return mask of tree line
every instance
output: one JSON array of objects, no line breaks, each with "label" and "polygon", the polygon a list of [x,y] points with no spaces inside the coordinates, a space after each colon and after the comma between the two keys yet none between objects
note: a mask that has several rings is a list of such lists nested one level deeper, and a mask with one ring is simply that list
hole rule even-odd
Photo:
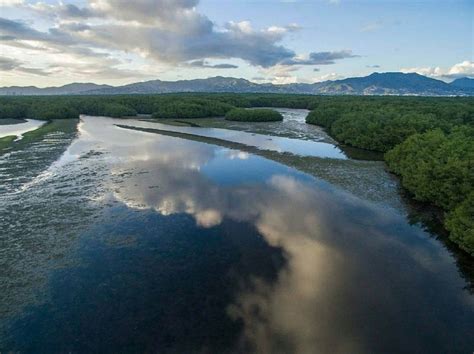
[{"label": "tree line", "polygon": [[372,96],[368,97],[354,96],[322,96],[279,94],[184,93],[179,94],[103,96],[44,96],[0,97],[0,118],[31,118],[48,120],[70,118],[78,118],[80,114],[117,117],[151,114],[156,118],[187,118],[220,117],[249,121],[259,119],[271,120],[277,118],[274,112],[244,110],[235,108],[267,107],[305,108],[311,110],[306,119],[307,123],[320,125],[339,142],[359,148],[383,152],[389,169],[400,176],[402,185],[418,200],[433,203],[445,211],[444,226],[449,230],[451,239],[472,255],[474,254],[474,97],[418,97]]},{"label": "tree line", "polygon": [[450,239],[474,256],[474,98],[434,98],[412,97],[329,97],[318,102],[307,118],[307,122],[325,127],[332,136],[339,141],[355,147],[383,152],[389,170],[400,176],[402,185],[418,200],[436,205],[445,211],[444,224],[450,235]]},{"label": "tree line", "polygon": [[308,108],[316,96],[302,95],[260,94],[216,94],[184,93],[182,94],[141,95],[93,96],[20,96],[14,97],[8,96],[0,97],[0,118],[31,118],[45,120],[76,118],[81,114],[96,116],[108,116],[113,117],[134,116],[138,114],[150,114],[157,118],[191,118],[222,117],[233,108],[268,107]]}]

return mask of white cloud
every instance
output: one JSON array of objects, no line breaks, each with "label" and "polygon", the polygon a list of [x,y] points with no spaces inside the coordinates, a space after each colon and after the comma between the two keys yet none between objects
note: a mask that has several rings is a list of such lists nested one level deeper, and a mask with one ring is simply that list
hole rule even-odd
[{"label": "white cloud", "polygon": [[474,76],[474,61],[463,61],[463,62],[456,64],[450,68],[446,76],[451,77]]},{"label": "white cloud", "polygon": [[449,68],[435,67],[420,67],[404,68],[400,69],[401,72],[410,73],[416,73],[427,76],[435,78],[446,79],[454,79],[462,77],[474,77],[474,61],[469,61],[468,60],[458,63]]},{"label": "white cloud", "polygon": [[25,73],[42,76],[46,76],[51,73],[42,69],[24,66],[24,63],[18,60],[0,56],[0,71],[8,72]]},{"label": "white cloud", "polygon": [[0,6],[4,6],[6,7],[22,5],[25,2],[22,0],[0,0]]},{"label": "white cloud", "polygon": [[[293,74],[300,69],[298,66],[276,65],[269,68],[262,68],[260,71],[262,75],[266,78],[269,78],[268,81],[274,84],[284,84],[297,83],[299,78]],[[255,81],[267,81],[267,79],[257,80]]]},{"label": "white cloud", "polygon": [[313,82],[321,82],[329,80],[337,80],[342,78],[342,76],[334,72],[333,72],[319,76],[313,78]]},{"label": "white cloud", "polygon": [[[286,26],[274,25],[261,29],[255,29],[250,21],[230,21],[221,28],[196,9],[199,0],[139,0],[135,1],[115,0],[91,0],[82,7],[73,4],[36,2],[27,3],[17,0],[2,1],[6,4],[16,5],[33,12],[38,18],[45,19],[54,24],[47,30],[41,31],[21,21],[0,18],[0,40],[4,46],[39,51],[45,59],[54,60],[51,53],[68,54],[70,61],[63,62],[64,67],[75,67],[87,60],[101,66],[101,60],[106,63],[100,71],[118,74],[122,67],[127,66],[121,57],[133,56],[166,66],[176,67],[192,64],[206,68],[225,69],[232,69],[236,67],[233,63],[208,64],[207,60],[217,60],[240,59],[253,66],[264,68],[278,67],[283,65],[295,67],[302,65],[331,65],[337,60],[355,57],[350,51],[314,52],[305,55],[299,54],[282,44],[283,39],[290,33],[301,29],[298,25],[293,23]],[[277,82],[290,82],[295,80],[278,68]]]}]

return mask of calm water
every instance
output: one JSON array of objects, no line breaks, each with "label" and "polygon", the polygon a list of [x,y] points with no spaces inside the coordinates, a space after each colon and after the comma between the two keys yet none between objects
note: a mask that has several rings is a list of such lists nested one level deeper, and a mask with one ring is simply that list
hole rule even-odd
[{"label": "calm water", "polygon": [[[238,131],[245,129],[250,130],[249,123],[232,122],[228,125],[240,128],[236,130],[213,128],[200,128],[175,126],[148,121],[142,121],[130,123],[122,121],[119,125],[132,125],[136,127],[157,129],[200,136],[202,137],[222,139],[229,142],[242,144],[256,147],[263,150],[279,152],[286,152],[303,156],[313,156],[325,158],[340,159],[346,159],[347,157],[343,151],[333,144],[321,141],[323,140],[332,140],[318,128],[304,123],[305,117],[309,111],[305,110],[278,109],[284,116],[284,122],[260,123],[252,123],[257,126],[257,131],[263,130],[264,126],[268,130],[274,131],[280,135],[287,131],[299,132],[298,136],[290,138],[281,136],[259,134],[247,131]],[[312,139],[307,141],[299,136],[303,134],[301,127],[307,127],[306,132]]]},{"label": "calm water", "polygon": [[18,124],[0,125],[0,138],[7,136],[17,136],[18,141],[22,138],[23,134],[29,131],[37,129],[43,125],[45,121],[36,120],[32,119],[27,119],[23,122]]},{"label": "calm water", "polygon": [[[298,171],[283,164],[247,152],[191,140],[119,128],[114,124],[126,124],[123,120],[83,117],[77,135],[51,133],[44,140],[1,156],[0,232],[0,351],[43,352],[271,353],[471,353],[474,347],[474,297],[467,289],[469,274],[461,274],[454,257],[442,244],[418,225],[409,225],[404,207],[373,202],[326,181]],[[346,155],[328,157],[323,147],[321,163],[348,164]],[[379,179],[389,180],[379,165]],[[35,173],[26,174],[23,165],[28,164]],[[127,125],[154,124],[128,120]],[[396,190],[388,181],[384,188]]]}]

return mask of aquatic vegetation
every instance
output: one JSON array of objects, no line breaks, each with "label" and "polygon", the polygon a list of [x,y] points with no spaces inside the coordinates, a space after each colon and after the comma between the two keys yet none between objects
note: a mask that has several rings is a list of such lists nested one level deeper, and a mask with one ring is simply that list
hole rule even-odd
[{"label": "aquatic vegetation", "polygon": [[76,134],[78,119],[60,119],[48,122],[37,129],[32,130],[22,134],[22,139],[17,141],[16,136],[8,136],[0,139],[0,154],[12,150],[24,150],[28,146],[32,145],[44,139],[49,135],[60,134],[67,134],[68,136],[72,136]]},{"label": "aquatic vegetation", "polygon": [[[453,138],[459,134],[459,126],[470,127],[474,126],[474,99],[470,97],[375,97],[288,95],[278,94],[185,93],[179,94],[106,96],[0,97],[0,119],[25,117],[50,120],[77,117],[81,114],[118,117],[139,114],[152,114],[154,118],[174,119],[175,124],[195,126],[226,126],[216,120],[190,123],[183,120],[225,116],[227,124],[248,124],[244,126],[235,126],[230,129],[260,132],[249,122],[262,121],[281,121],[281,114],[268,109],[249,110],[244,108],[259,107],[292,107],[312,109],[306,118],[307,123],[324,127],[334,139],[349,146],[380,152],[387,152],[408,141],[411,137],[435,132],[460,142],[456,148],[441,148],[445,144],[439,139],[439,145],[433,145],[433,149],[441,152],[437,158],[431,157],[431,149],[425,149],[423,154],[418,153],[416,140],[410,140],[406,146],[386,155],[390,169],[401,176],[402,183],[417,199],[430,202],[442,208],[448,213],[454,210],[474,188],[471,180],[462,185],[457,184],[466,174],[472,174],[472,170],[458,167],[468,165],[473,158],[468,154],[456,153],[456,149],[471,144],[472,135],[466,135],[462,138]],[[314,132],[302,131],[288,133],[292,129],[283,128],[277,135],[313,140]],[[455,196],[457,192],[446,193],[444,187],[432,193],[425,191],[444,184],[444,179],[457,186],[450,189],[462,188],[461,199]],[[449,179],[440,172],[420,179],[419,169],[427,165],[424,161],[430,161],[432,171],[449,170]],[[460,165],[453,168],[450,157],[456,158]],[[451,221],[450,230],[457,230],[457,235],[464,229],[453,226]],[[457,241],[464,237],[454,236]],[[7,145],[6,139],[2,144]]]},{"label": "aquatic vegetation", "polygon": [[[457,258],[420,226],[410,224],[403,210],[386,205],[382,189],[396,197],[396,182],[384,171],[382,163],[336,159],[320,159],[254,149],[216,139],[180,134],[154,134],[129,127],[162,126],[157,123],[83,116],[76,139],[71,135],[47,134],[46,138],[0,158],[12,187],[0,194],[0,217],[4,226],[1,281],[6,285],[0,295],[0,347],[19,352],[35,352],[51,348],[66,352],[119,351],[125,348],[138,352],[165,346],[178,353],[204,347],[215,353],[235,352],[235,343],[255,344],[254,339],[265,340],[271,352],[278,351],[284,337],[290,353],[302,341],[308,353],[323,341],[327,353],[340,342],[341,328],[369,344],[363,352],[402,351],[408,341],[424,352],[466,351],[471,345],[467,283],[472,269],[456,266]],[[310,172],[318,179],[288,167],[294,165]],[[374,203],[364,191],[378,196],[381,203]],[[361,316],[370,319],[359,333]],[[393,330],[382,333],[376,330],[388,324]],[[363,193],[353,195],[355,183]],[[127,129],[117,129],[116,124],[129,125]],[[53,121],[65,124],[71,120]]]},{"label": "aquatic vegetation", "polygon": [[16,138],[16,136],[5,136],[0,138],[0,153],[6,148],[10,146],[10,145]]},{"label": "aquatic vegetation", "polygon": [[261,122],[282,121],[283,117],[280,113],[274,110],[268,109],[249,109],[237,108],[228,112],[225,117],[226,120],[236,121],[257,122]]}]

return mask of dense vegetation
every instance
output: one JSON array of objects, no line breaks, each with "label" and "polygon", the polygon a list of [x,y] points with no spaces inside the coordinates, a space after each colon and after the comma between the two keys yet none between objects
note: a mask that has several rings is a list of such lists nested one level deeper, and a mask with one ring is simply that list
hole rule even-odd
[{"label": "dense vegetation", "polygon": [[320,125],[326,128],[329,133],[342,142],[356,147],[384,152],[388,151],[414,133],[422,133],[432,129],[439,128],[446,132],[455,126],[474,123],[474,100],[470,98],[433,98],[411,97],[329,97],[318,102],[307,118],[308,123]]},{"label": "dense vegetation", "polygon": [[252,109],[236,108],[229,111],[225,116],[226,120],[236,121],[253,122],[261,122],[282,121],[283,117],[280,113],[274,110],[270,109],[263,109],[261,108],[257,109]]},{"label": "dense vegetation", "polygon": [[155,104],[153,111],[153,118],[194,118],[217,117],[222,116],[235,107],[230,104],[216,100],[201,98],[188,98],[184,100],[179,98],[178,99],[172,98],[165,101]]},{"label": "dense vegetation", "polygon": [[419,200],[433,203],[447,211],[445,224],[450,233],[452,239],[468,252],[474,255],[474,127],[462,126],[453,128],[450,133],[444,133],[440,128],[421,134],[415,134],[386,154],[386,161],[390,169],[401,176],[402,184]]},{"label": "dense vegetation", "polygon": [[[311,110],[306,122],[324,127],[332,136],[343,143],[360,148],[384,152],[389,169],[401,177],[402,185],[410,191],[416,199],[432,203],[446,211],[445,226],[450,232],[450,238],[474,256],[474,152],[474,99],[469,97],[451,98],[427,97],[387,97],[325,96],[271,94],[211,94],[187,93],[181,94],[109,96],[44,96],[0,97],[0,118],[32,118],[49,120],[67,118],[76,118],[81,114],[119,117],[140,114],[151,114],[157,118],[192,118],[225,116],[229,119],[246,120],[268,120],[272,117],[277,118],[273,110],[247,110],[234,108],[269,107],[306,108]],[[5,138],[2,144],[8,144]]]},{"label": "dense vegetation", "polygon": [[142,95],[110,96],[19,96],[15,97],[9,96],[0,97],[0,118],[31,118],[48,120],[70,118],[78,118],[81,113],[94,116],[110,116],[114,117],[131,116],[138,114],[151,114],[157,118],[189,118],[222,117],[233,108],[238,107],[248,108],[253,107],[274,107],[307,108],[311,106],[317,98],[309,95],[251,94],[213,94],[188,93],[184,94]]},{"label": "dense vegetation", "polygon": [[307,118],[307,122],[325,127],[330,134],[340,141],[355,147],[385,152],[385,159],[391,171],[401,176],[402,185],[418,200],[434,204],[446,211],[444,223],[450,234],[450,238],[474,256],[474,98],[426,98],[404,97],[329,97],[317,103]]}]

